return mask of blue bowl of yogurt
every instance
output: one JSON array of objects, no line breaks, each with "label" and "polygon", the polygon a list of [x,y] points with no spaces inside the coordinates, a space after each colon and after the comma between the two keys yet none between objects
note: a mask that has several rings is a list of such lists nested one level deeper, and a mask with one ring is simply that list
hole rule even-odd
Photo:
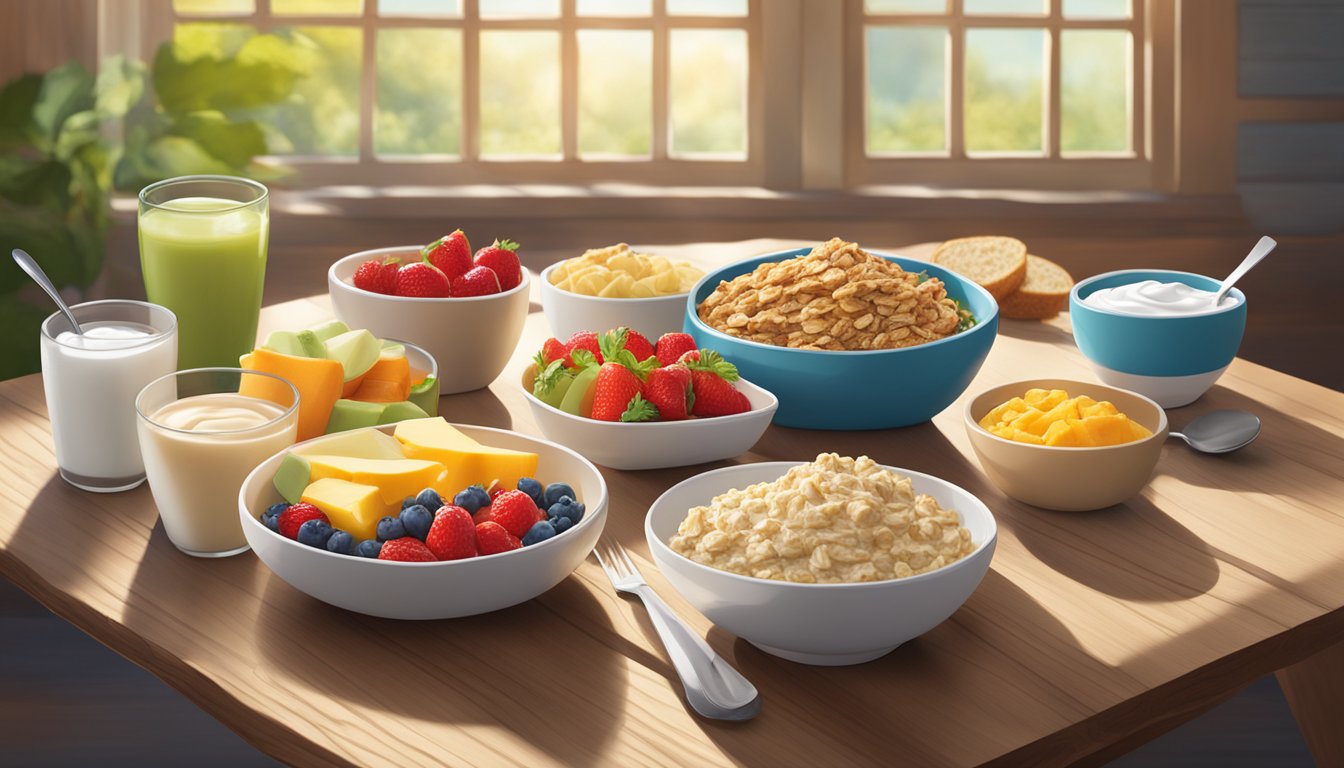
[{"label": "blue bowl of yogurt", "polygon": [[1075,343],[1092,365],[1099,379],[1106,384],[1140,393],[1168,409],[1192,403],[1213,385],[1236,357],[1246,322],[1246,296],[1234,287],[1217,307],[1211,301],[1221,282],[1206,276],[1173,270],[1122,270],[1094,276],[1077,283],[1070,293],[1070,311]]}]

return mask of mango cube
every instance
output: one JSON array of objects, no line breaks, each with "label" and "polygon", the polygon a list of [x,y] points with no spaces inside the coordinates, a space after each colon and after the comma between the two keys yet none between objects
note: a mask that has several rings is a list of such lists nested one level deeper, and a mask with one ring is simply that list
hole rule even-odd
[{"label": "mango cube", "polygon": [[1121,413],[1109,401],[1096,401],[1086,396],[1070,398],[1064,390],[1031,389],[1020,398],[1013,398],[989,411],[979,422],[980,426],[999,437],[1020,442],[1058,447],[1087,447],[1116,445],[1143,439],[1151,435],[1150,431]]},{"label": "mango cube", "polygon": [[406,457],[442,463],[446,471],[445,485],[453,493],[475,483],[488,487],[493,480],[508,488],[514,488],[521,477],[535,477],[538,460],[537,454],[482,445],[451,426],[441,417],[403,421],[397,424],[394,435],[401,443]]},{"label": "mango cube", "polygon": [[385,516],[399,514],[400,500],[390,504],[384,502],[379,488],[335,478],[324,478],[311,483],[302,494],[301,501],[312,504],[327,515],[333,527],[348,531],[358,539],[375,538],[378,520]]},{"label": "mango cube", "polygon": [[402,499],[416,495],[425,488],[432,488],[442,495],[456,493],[460,488],[451,489],[445,486],[446,474],[444,465],[438,462],[413,459],[374,459],[318,455],[305,456],[310,470],[310,482],[328,478],[347,480],[357,484],[375,486],[380,490],[382,501],[388,504],[399,504]]}]

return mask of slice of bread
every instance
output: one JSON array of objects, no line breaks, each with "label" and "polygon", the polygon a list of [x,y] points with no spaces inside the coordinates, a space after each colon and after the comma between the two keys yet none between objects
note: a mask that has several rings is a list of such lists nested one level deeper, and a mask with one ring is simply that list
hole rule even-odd
[{"label": "slice of bread", "polygon": [[1069,294],[1074,283],[1069,273],[1056,263],[1034,255],[1028,255],[1026,278],[1017,290],[999,301],[1001,317],[1016,319],[1043,319],[1051,317],[1068,308]]},{"label": "slice of bread", "polygon": [[933,254],[932,261],[948,268],[976,282],[987,289],[996,300],[1001,301],[1019,287],[1025,278],[1027,270],[1027,249],[1024,243],[1011,237],[993,236],[981,236],[950,240],[942,244]]}]

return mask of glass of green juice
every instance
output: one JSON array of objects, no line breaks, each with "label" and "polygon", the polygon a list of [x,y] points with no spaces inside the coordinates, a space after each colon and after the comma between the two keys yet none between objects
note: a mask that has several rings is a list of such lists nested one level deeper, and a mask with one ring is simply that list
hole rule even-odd
[{"label": "glass of green juice", "polygon": [[178,370],[206,367],[237,367],[240,356],[254,349],[265,274],[269,225],[268,189],[251,179],[212,175],[198,175],[168,179],[145,187],[139,194],[138,236],[141,263],[148,301],[169,308],[178,318]]}]

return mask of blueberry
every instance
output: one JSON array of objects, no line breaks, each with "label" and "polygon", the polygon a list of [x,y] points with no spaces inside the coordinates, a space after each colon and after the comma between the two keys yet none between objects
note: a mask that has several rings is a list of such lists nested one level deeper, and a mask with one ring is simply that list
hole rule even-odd
[{"label": "blueberry", "polygon": [[373,559],[377,559],[380,553],[382,544],[374,539],[364,539],[359,542],[355,548],[354,554],[360,557]]},{"label": "blueberry", "polygon": [[562,496],[567,496],[574,500],[578,496],[569,484],[563,483],[552,483],[545,487],[544,500],[545,504],[548,508],[552,505],[559,501]]},{"label": "blueberry", "polygon": [[428,535],[434,516],[426,506],[417,504],[402,510],[399,519],[405,533],[423,541]]},{"label": "blueberry", "polygon": [[548,520],[552,525],[557,534],[564,532],[573,526],[573,521],[568,517],[562,517],[549,518]]},{"label": "blueberry", "polygon": [[542,485],[535,479],[528,477],[523,477],[517,483],[517,489],[528,495],[539,508],[545,506],[545,496]]},{"label": "blueberry", "polygon": [[403,524],[399,517],[385,516],[378,521],[376,531],[377,539],[381,542],[401,538],[407,535]]},{"label": "blueberry", "polygon": [[491,501],[489,495],[482,486],[473,485],[456,494],[453,500],[453,504],[466,510],[473,515],[482,507],[490,505]]},{"label": "blueberry", "polygon": [[534,524],[521,539],[523,546],[529,546],[546,540],[556,535],[557,531],[550,521],[542,520]]},{"label": "blueberry", "polygon": [[327,541],[326,548],[331,552],[339,554],[348,555],[352,555],[355,545],[355,539],[352,534],[343,530],[335,529]]},{"label": "blueberry", "polygon": [[286,502],[281,502],[269,506],[263,514],[265,516],[278,516],[288,509],[290,505]]},{"label": "blueberry", "polygon": [[401,509],[405,509],[416,504],[416,497],[408,496],[401,503]]},{"label": "blueberry", "polygon": [[284,511],[288,509],[289,505],[283,502],[272,505],[265,510],[261,517],[261,522],[268,528],[279,533],[278,525],[279,517]]},{"label": "blueberry", "polygon": [[440,496],[433,488],[424,488],[415,498],[415,503],[424,506],[432,513],[436,511],[445,504]]},{"label": "blueberry", "polygon": [[585,509],[584,505],[567,496],[562,496],[558,501],[551,505],[547,511],[548,517],[564,517],[569,519],[571,523],[576,523],[581,520]]},{"label": "blueberry", "polygon": [[297,539],[301,544],[317,548],[325,548],[334,531],[329,523],[320,519],[310,519],[302,524],[298,530]]}]

